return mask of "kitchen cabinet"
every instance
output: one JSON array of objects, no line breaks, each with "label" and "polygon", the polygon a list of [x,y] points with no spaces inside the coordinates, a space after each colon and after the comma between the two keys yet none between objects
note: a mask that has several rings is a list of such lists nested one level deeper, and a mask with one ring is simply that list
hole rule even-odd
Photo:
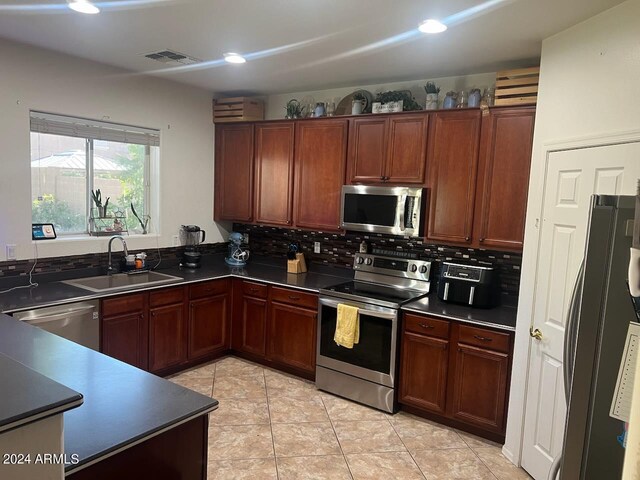
[{"label": "kitchen cabinet", "polygon": [[406,313],[403,318],[399,386],[399,402],[413,412],[497,441],[504,439],[506,416],[506,404],[510,371],[513,338],[511,333],[420,315]]},{"label": "kitchen cabinet", "polygon": [[192,360],[224,352],[229,349],[230,309],[230,284],[228,279],[205,282],[191,286],[189,293],[188,359]]},{"label": "kitchen cabinet", "polygon": [[472,233],[480,136],[481,114],[479,110],[467,110],[463,111],[439,112],[432,116],[433,125],[430,134],[428,159],[429,211],[426,236],[428,240],[447,243],[470,244],[472,239]]},{"label": "kitchen cabinet", "polygon": [[[446,408],[446,394],[449,357],[449,322],[407,314],[404,320],[404,332],[402,337],[400,386],[399,399],[403,403],[439,413],[444,413]],[[437,335],[441,331],[445,335]]]},{"label": "kitchen cabinet", "polygon": [[535,107],[505,107],[486,110],[482,112],[474,110],[450,112],[439,112],[434,115],[429,143],[430,147],[427,159],[430,194],[426,239],[441,243],[458,244],[478,248],[486,248],[517,251],[522,250],[535,112]]},{"label": "kitchen cabinet", "polygon": [[237,279],[234,283],[234,295],[238,297],[235,304],[240,306],[234,312],[233,341],[233,349],[256,357],[263,360],[266,355],[267,317],[268,302],[267,297],[268,287],[264,284]]},{"label": "kitchen cabinet", "polygon": [[142,369],[146,370],[148,366],[148,307],[146,294],[130,294],[101,300],[101,352],[112,357]]},{"label": "kitchen cabinet", "polygon": [[[254,143],[254,124],[218,124],[215,128],[215,194],[214,217],[216,221],[229,221],[250,222],[253,218]],[[192,173],[198,176],[198,171]]]},{"label": "kitchen cabinet", "polygon": [[349,143],[348,176],[350,183],[377,184],[383,183],[398,184],[423,184],[425,174],[428,119],[428,114],[408,114],[369,118],[350,118],[349,131]]},{"label": "kitchen cabinet", "polygon": [[172,366],[178,365],[186,360],[187,356],[185,337],[186,333],[186,325],[184,313],[184,307],[181,302],[180,304],[159,307],[150,309],[149,328],[149,370],[153,372]]},{"label": "kitchen cabinet", "polygon": [[292,225],[293,182],[294,122],[275,122],[273,123],[260,123],[255,125],[255,186],[254,223],[287,226]]},{"label": "kitchen cabinet", "polygon": [[269,313],[269,341],[268,358],[273,362],[304,371],[311,375],[315,375],[317,316],[317,295],[271,286],[271,299]]},{"label": "kitchen cabinet", "polygon": [[345,178],[348,122],[346,119],[322,119],[311,121],[301,121],[296,123],[295,132],[295,148],[294,157],[295,179],[294,206],[294,222],[296,227],[323,230],[340,230],[340,222],[341,189]]},{"label": "kitchen cabinet", "polygon": [[479,211],[476,215],[477,219],[478,243],[480,247],[498,249],[521,250],[523,245],[527,198],[535,116],[535,107],[519,107],[521,108],[493,109],[483,118],[481,147],[478,182],[478,203]]}]

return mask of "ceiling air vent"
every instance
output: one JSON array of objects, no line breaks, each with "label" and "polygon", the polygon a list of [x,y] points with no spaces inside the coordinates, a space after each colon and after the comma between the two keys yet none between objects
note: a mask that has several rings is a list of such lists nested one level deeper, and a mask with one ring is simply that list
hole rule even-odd
[{"label": "ceiling air vent", "polygon": [[169,50],[162,50],[162,51],[150,53],[143,55],[147,58],[158,61],[164,64],[169,65],[189,65],[201,62],[201,60],[181,53]]}]

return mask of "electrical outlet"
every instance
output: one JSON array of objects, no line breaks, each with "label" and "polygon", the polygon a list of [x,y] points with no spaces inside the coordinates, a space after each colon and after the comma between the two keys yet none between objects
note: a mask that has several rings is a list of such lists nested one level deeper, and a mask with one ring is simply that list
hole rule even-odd
[{"label": "electrical outlet", "polygon": [[318,241],[314,242],[314,253],[321,253],[321,246],[320,242],[316,242]]},{"label": "electrical outlet", "polygon": [[173,235],[172,239],[173,243],[173,246],[180,246],[179,237],[178,235]]},{"label": "electrical outlet", "polygon": [[249,243],[249,235],[248,233],[244,233],[243,236],[243,243],[246,245],[250,244]]},{"label": "electrical outlet", "polygon": [[7,244],[6,247],[6,256],[7,260],[16,260],[16,245],[14,244]]}]

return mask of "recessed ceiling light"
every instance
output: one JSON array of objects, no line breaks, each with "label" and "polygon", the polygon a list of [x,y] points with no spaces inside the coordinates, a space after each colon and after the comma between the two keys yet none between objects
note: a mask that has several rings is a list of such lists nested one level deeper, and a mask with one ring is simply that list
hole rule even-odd
[{"label": "recessed ceiling light", "polygon": [[441,22],[437,20],[433,19],[427,19],[419,25],[418,29],[422,32],[431,34],[444,32],[447,28],[447,26]]},{"label": "recessed ceiling light", "polygon": [[69,1],[68,5],[70,9],[80,13],[89,14],[96,14],[100,12],[99,8],[90,2],[86,0],[75,0],[73,1]]},{"label": "recessed ceiling light", "polygon": [[236,53],[230,53],[225,53],[224,56],[225,60],[229,63],[237,64],[241,64],[246,62],[246,59],[242,56]]}]

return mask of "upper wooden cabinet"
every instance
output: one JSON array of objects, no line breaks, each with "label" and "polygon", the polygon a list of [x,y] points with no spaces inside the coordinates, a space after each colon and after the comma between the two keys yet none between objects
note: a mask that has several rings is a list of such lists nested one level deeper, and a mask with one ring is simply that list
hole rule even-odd
[{"label": "upper wooden cabinet", "polygon": [[348,170],[348,178],[351,183],[375,184],[380,183],[405,184],[420,184],[424,183],[428,120],[428,114],[412,114],[408,115],[386,116],[382,117],[352,118],[350,122]]},{"label": "upper wooden cabinet", "polygon": [[297,227],[330,230],[340,230],[340,195],[345,176],[348,120],[344,119],[328,119],[313,121],[303,121],[296,123],[295,140],[295,179],[294,222]]},{"label": "upper wooden cabinet", "polygon": [[428,182],[430,189],[429,217],[425,235],[428,240],[439,242],[505,250],[522,250],[535,112],[535,107],[507,107],[487,110],[483,115],[478,111],[442,112],[434,114],[428,158]]},{"label": "upper wooden cabinet", "polygon": [[293,177],[294,127],[293,122],[274,122],[274,123],[255,124],[255,190],[254,219],[255,223],[288,226],[292,225]]},{"label": "upper wooden cabinet", "polygon": [[501,249],[521,249],[523,245],[527,198],[535,115],[535,107],[525,107],[493,110],[483,118],[481,151],[480,156],[478,184],[478,204],[479,210],[477,232],[478,243],[481,247]]},{"label": "upper wooden cabinet", "polygon": [[428,184],[430,188],[429,203],[429,213],[426,236],[429,240],[471,244],[472,234],[481,121],[480,110],[461,111],[440,112],[433,115],[433,122],[429,142],[428,169]]},{"label": "upper wooden cabinet", "polygon": [[250,222],[253,217],[253,184],[254,164],[253,160],[254,152],[254,124],[218,124],[215,130],[215,197],[214,220],[226,220]]}]

